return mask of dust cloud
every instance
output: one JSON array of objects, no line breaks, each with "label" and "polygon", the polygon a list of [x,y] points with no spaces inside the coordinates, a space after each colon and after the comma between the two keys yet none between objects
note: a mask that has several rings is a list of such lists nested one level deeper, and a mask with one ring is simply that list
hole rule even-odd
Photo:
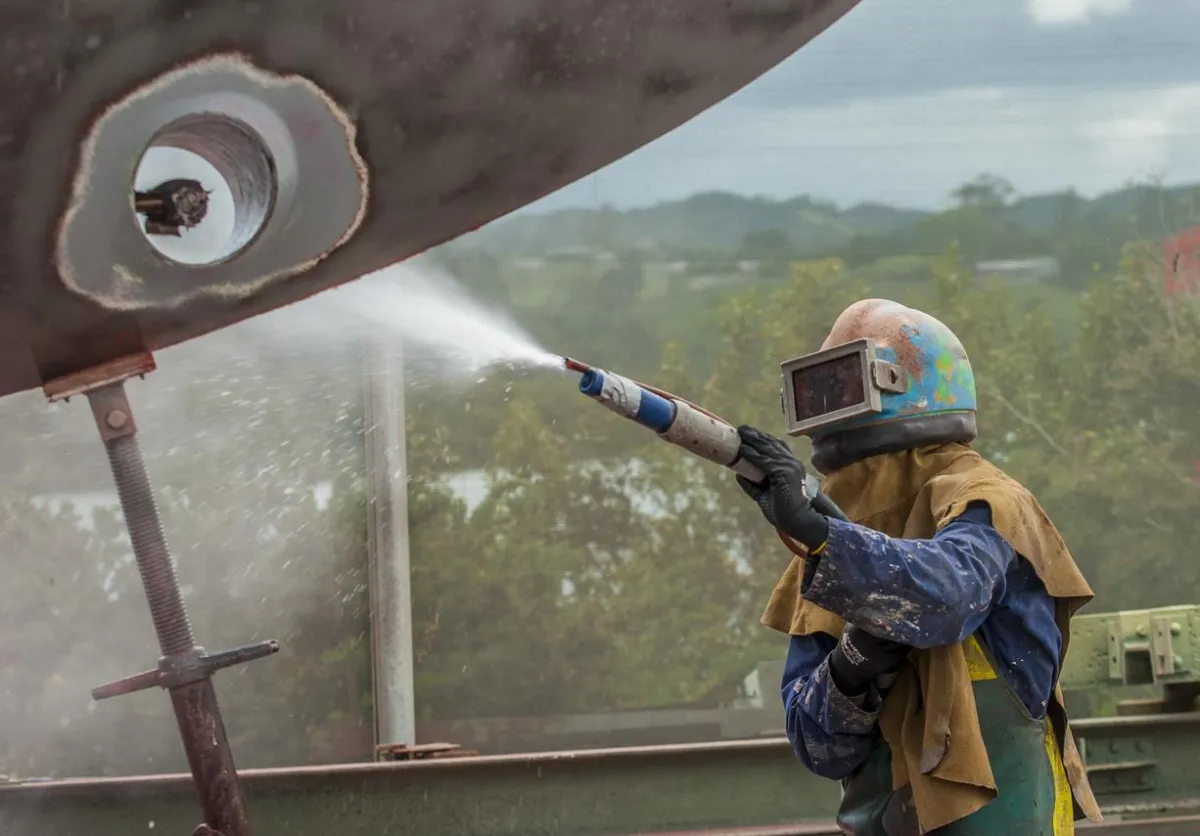
[{"label": "dust cloud", "polygon": [[[390,338],[402,345],[408,385],[462,384],[499,367],[545,367],[559,363],[502,315],[483,309],[446,274],[428,262],[400,265],[298,304],[159,353],[159,371],[127,386],[198,642],[212,651],[267,638],[279,638],[284,649],[273,657],[217,674],[217,687],[240,767],[367,759],[371,741],[362,401],[364,340]],[[95,685],[154,667],[159,653],[104,454],[85,402],[48,406],[39,393],[27,392],[0,401],[7,430],[0,439],[0,519],[5,535],[0,554],[9,580],[0,592],[0,773],[21,778],[137,774],[187,770],[166,697],[158,689],[94,704],[89,693]]]}]

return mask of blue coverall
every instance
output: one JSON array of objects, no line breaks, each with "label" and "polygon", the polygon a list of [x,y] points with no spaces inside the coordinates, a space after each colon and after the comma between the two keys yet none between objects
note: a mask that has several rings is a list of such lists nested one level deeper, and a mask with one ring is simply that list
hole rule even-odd
[{"label": "blue coverall", "polygon": [[[994,659],[998,672],[1036,720],[1044,717],[1058,677],[1062,638],[1055,619],[1054,602],[1033,569],[992,526],[990,508],[984,503],[974,503],[930,540],[893,539],[867,528],[830,519],[828,541],[819,561],[805,573],[805,599],[877,635],[919,649],[959,643],[975,633]],[[782,684],[787,733],[795,753],[813,773],[832,779],[845,778],[866,760],[875,742],[882,697],[872,685],[864,699],[850,700],[833,686],[826,659],[837,641],[823,633],[809,636],[791,636]]]}]

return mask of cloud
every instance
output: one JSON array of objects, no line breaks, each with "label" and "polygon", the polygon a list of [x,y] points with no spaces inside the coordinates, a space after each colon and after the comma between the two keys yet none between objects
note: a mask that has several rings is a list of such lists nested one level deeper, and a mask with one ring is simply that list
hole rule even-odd
[{"label": "cloud", "polygon": [[1006,175],[1025,193],[1073,187],[1090,194],[1156,175],[1172,181],[1200,181],[1200,161],[1186,145],[1200,139],[1190,92],[1200,86],[1200,63],[1190,61],[1190,33],[1178,23],[1194,14],[1196,0],[1146,0],[1131,15],[1132,0],[910,0],[904,3],[865,0],[852,13],[771,72],[666,137],[531,209],[568,205],[644,205],[712,188],[788,197],[802,192],[839,201],[884,200],[925,207],[941,206],[950,190],[984,170]]},{"label": "cloud", "polygon": [[1027,10],[1035,22],[1042,25],[1057,25],[1086,23],[1095,18],[1112,17],[1128,13],[1132,6],[1132,0],[1027,0]]},{"label": "cloud", "polygon": [[858,100],[838,105],[766,109],[716,108],[634,154],[530,207],[530,212],[565,206],[644,205],[713,189],[781,197],[808,194],[845,203],[880,201],[930,208],[944,204],[951,189],[984,171],[1006,177],[1024,194],[1072,188],[1088,195],[1123,186],[1130,181],[1161,177],[1168,182],[1200,182],[1200,159],[1193,151],[1200,143],[1200,83],[1161,87],[1128,87],[1089,91],[1069,87],[1049,89],[979,87],[903,97]]},{"label": "cloud", "polygon": [[1087,130],[1096,149],[1098,160],[1108,168],[1135,171],[1148,178],[1163,177],[1169,164],[1169,140],[1171,136],[1171,127],[1168,121],[1161,117],[1133,116],[1117,117],[1109,122],[1090,125]]},{"label": "cloud", "polygon": [[[521,211],[535,212],[567,207],[613,205],[624,208],[683,198],[700,191],[719,190],[781,198],[807,194],[844,204],[882,202],[925,208],[944,206],[952,189],[983,172],[1007,177],[1025,195],[1073,188],[1086,195],[1121,187],[1132,181],[1199,182],[1200,174],[1200,83],[1160,86],[1119,87],[1089,91],[1070,86],[1051,88],[983,86],[895,97],[863,98],[842,103],[769,108],[738,106],[732,102],[709,111],[639,151]],[[170,176],[196,175],[214,191],[209,219],[180,239],[164,239],[175,257],[220,251],[232,224],[228,191],[182,159],[162,152],[139,172],[139,186]]]},{"label": "cloud", "polygon": [[[882,201],[932,208],[944,204],[951,189],[984,171],[1006,176],[1025,194],[1074,187],[1085,194],[1116,188],[1132,180],[1161,176],[1169,182],[1200,181],[1200,100],[1200,63],[1186,59],[1192,48],[1189,31],[1178,23],[1194,12],[1196,0],[1146,0],[1130,15],[1131,0],[909,0],[864,0],[851,14],[774,70],[674,132],[525,211],[569,206],[644,205],[714,189],[782,197],[805,193],[841,202]],[[224,227],[192,231],[164,245],[207,252],[228,237]],[[181,169],[173,165],[147,166],[146,179]],[[228,224],[216,206],[209,219]]]},{"label": "cloud", "polygon": [[1160,85],[1200,82],[1200,63],[1191,60],[1194,39],[1184,22],[1196,19],[1196,0],[1144,0],[1136,5],[1136,14],[1119,14],[1135,7],[1129,0],[1003,0],[863,0],[850,14],[730,101],[766,108],[835,103],[851,100],[915,95],[966,87],[1078,87],[1084,90],[1129,85]]},{"label": "cloud", "polygon": [[1158,91],[1088,123],[1084,129],[1100,161],[1111,168],[1140,171],[1144,177],[1169,176],[1171,169],[1177,169],[1176,158],[1183,156],[1185,144],[1194,141],[1200,130],[1200,85],[1188,85]]}]

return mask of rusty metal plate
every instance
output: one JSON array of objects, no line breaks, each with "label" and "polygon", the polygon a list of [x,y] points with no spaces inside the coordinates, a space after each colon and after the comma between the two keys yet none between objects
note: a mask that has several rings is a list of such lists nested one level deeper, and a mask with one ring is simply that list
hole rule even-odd
[{"label": "rusty metal plate", "polygon": [[[8,0],[0,9],[0,396],[125,355],[159,349],[276,308],[422,252],[565,186],[671,130],[764,73],[843,16],[858,0],[344,0],[334,3],[307,0]],[[169,262],[142,237],[133,209],[132,180],[139,158],[151,141],[183,149],[206,143],[220,172],[239,178],[241,250],[222,262],[199,266]],[[247,124],[257,144],[245,141]],[[249,226],[261,214],[266,226]]]}]

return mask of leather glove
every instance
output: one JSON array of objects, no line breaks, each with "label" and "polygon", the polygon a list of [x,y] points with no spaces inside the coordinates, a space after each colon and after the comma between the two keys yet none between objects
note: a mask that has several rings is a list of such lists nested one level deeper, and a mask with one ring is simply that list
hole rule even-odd
[{"label": "leather glove", "polygon": [[836,687],[846,696],[853,697],[865,693],[870,685],[878,677],[898,670],[911,650],[908,646],[886,639],[880,638],[851,624],[846,624],[839,642],[828,658],[830,674]]},{"label": "leather glove", "polygon": [[769,523],[777,529],[808,548],[810,552],[817,552],[825,544],[828,534],[828,519],[813,508],[805,486],[806,470],[784,442],[755,428],[743,425],[737,429],[741,440],[740,457],[763,472],[766,477],[764,484],[756,484],[739,475],[736,480],[744,492],[754,500]]}]

